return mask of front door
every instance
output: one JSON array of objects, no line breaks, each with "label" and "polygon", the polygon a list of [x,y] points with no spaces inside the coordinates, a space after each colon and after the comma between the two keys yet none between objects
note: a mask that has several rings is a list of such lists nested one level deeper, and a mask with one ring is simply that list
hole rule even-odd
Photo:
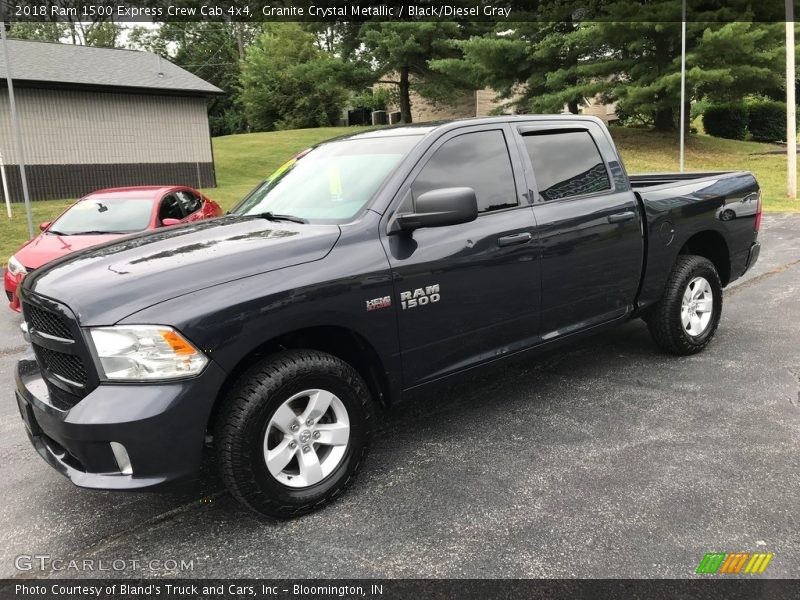
[{"label": "front door", "polygon": [[429,190],[452,187],[471,187],[476,191],[480,216],[473,222],[451,226],[419,229],[412,232],[385,236],[383,240],[393,273],[405,387],[410,387],[500,356],[534,343],[538,334],[539,272],[533,213],[525,193],[516,146],[508,141],[512,131],[506,124],[458,129],[444,136],[433,145],[399,194],[400,205],[387,214],[412,211],[415,199]]}]

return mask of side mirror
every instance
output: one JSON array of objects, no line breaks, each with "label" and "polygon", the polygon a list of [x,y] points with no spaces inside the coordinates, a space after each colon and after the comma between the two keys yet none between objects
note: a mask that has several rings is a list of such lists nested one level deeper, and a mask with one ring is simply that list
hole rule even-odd
[{"label": "side mirror", "polygon": [[39,228],[42,232],[46,230],[50,225],[52,223],[49,221],[45,221],[47,222],[42,222],[39,224]]},{"label": "side mirror", "polygon": [[415,205],[415,212],[396,215],[396,227],[403,231],[412,231],[419,228],[448,226],[474,221],[478,215],[477,199],[474,189],[466,187],[454,187],[434,190],[424,193],[417,198]]},{"label": "side mirror", "polygon": [[162,226],[167,227],[181,224],[181,221],[178,219],[170,218],[166,218],[162,220]]}]

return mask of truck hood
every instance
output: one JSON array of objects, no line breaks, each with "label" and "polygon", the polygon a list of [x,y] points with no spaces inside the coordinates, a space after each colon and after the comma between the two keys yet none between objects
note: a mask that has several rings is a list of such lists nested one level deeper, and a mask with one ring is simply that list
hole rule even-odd
[{"label": "truck hood", "polygon": [[104,244],[58,259],[31,273],[23,279],[23,293],[32,292],[54,299],[69,306],[83,325],[103,325],[112,324],[132,313],[166,300],[213,286],[250,276],[321,259],[329,253],[341,233],[337,225],[317,225],[270,221],[256,217],[229,216],[150,232]]}]

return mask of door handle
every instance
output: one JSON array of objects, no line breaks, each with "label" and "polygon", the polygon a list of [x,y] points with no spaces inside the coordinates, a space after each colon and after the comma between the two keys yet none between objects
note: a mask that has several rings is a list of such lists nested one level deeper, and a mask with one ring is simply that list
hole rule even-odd
[{"label": "door handle", "polygon": [[503,247],[527,243],[532,239],[532,234],[528,232],[523,232],[501,237],[497,239],[498,246]]},{"label": "door handle", "polygon": [[633,219],[636,215],[636,213],[632,211],[628,211],[620,213],[613,214],[607,217],[609,223],[618,223],[628,221]]}]

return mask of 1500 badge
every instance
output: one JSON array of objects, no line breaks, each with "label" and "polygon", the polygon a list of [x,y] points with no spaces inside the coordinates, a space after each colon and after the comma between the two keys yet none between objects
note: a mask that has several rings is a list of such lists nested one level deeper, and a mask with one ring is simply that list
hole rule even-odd
[{"label": "1500 badge", "polygon": [[424,306],[430,303],[434,303],[440,301],[440,288],[439,283],[421,288],[417,288],[413,290],[405,291],[401,292],[400,296],[401,306],[403,310],[414,308],[420,306]]}]

